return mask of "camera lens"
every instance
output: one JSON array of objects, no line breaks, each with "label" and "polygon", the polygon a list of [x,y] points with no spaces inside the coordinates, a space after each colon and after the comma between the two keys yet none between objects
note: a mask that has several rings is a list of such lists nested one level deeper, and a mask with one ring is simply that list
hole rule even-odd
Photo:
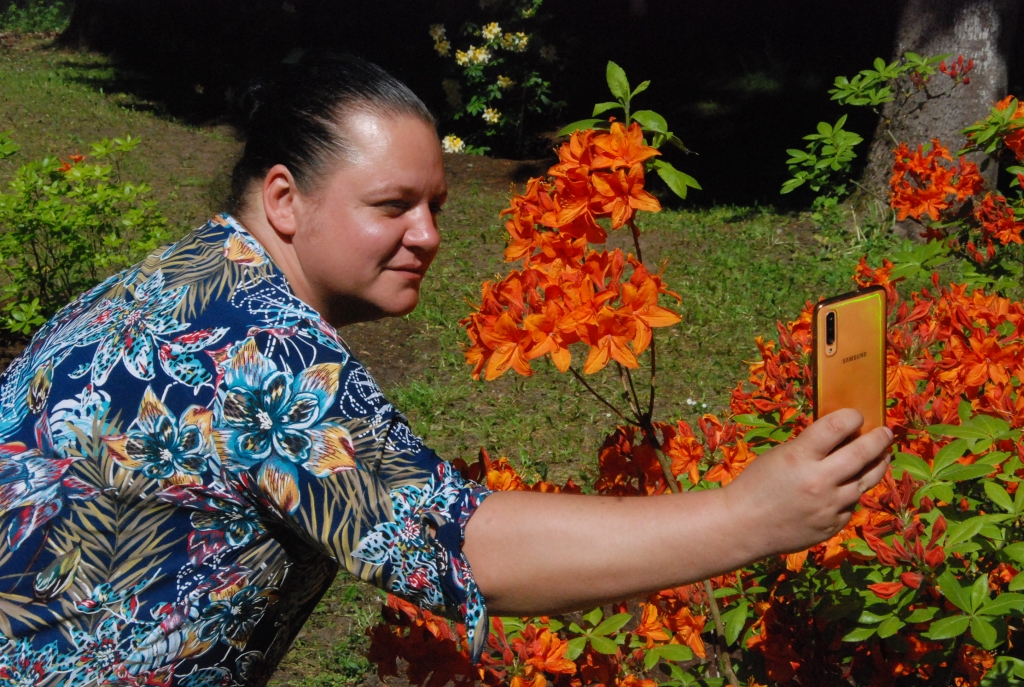
[{"label": "camera lens", "polygon": [[829,312],[826,317],[826,344],[830,346],[834,344],[836,339],[836,312]]}]

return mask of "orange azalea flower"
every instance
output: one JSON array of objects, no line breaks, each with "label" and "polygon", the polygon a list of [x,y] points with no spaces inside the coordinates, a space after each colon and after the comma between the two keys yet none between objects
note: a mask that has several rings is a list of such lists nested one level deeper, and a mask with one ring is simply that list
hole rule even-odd
[{"label": "orange azalea flower", "polygon": [[926,215],[933,221],[938,221],[940,213],[950,207],[954,201],[960,202],[982,191],[984,183],[976,165],[961,158],[956,166],[944,166],[939,161],[954,162],[948,150],[936,139],[932,140],[932,149],[925,155],[922,145],[916,152],[911,152],[907,145],[901,143],[896,150],[892,176],[890,180],[891,193],[890,204],[897,212],[897,218],[900,222],[909,216],[919,220]]},{"label": "orange azalea flower", "polygon": [[697,657],[706,658],[706,648],[701,638],[707,618],[702,615],[693,616],[688,607],[684,607],[665,618],[664,623],[674,634],[672,642],[688,646]]},{"label": "orange azalea flower", "polygon": [[519,636],[513,639],[511,646],[526,666],[529,676],[531,667],[536,670],[554,674],[573,675],[576,671],[576,663],[563,657],[568,649],[568,641],[561,639],[547,628],[539,629],[531,624],[526,626]]},{"label": "orange azalea flower", "polygon": [[887,377],[886,392],[888,397],[906,397],[915,395],[917,391],[917,383],[927,378],[927,373],[911,365],[904,364],[894,350],[890,348],[887,354]]},{"label": "orange azalea flower", "polygon": [[513,319],[510,314],[506,312],[499,316],[492,327],[481,330],[481,338],[493,351],[487,364],[485,375],[487,382],[495,379],[511,367],[524,376],[532,375],[532,370],[523,350],[530,340],[529,336]]},{"label": "orange azalea flower", "polygon": [[592,142],[599,152],[593,157],[592,166],[596,169],[609,168],[614,171],[623,168],[630,168],[660,154],[658,150],[643,144],[643,134],[641,126],[635,122],[631,123],[628,129],[621,122],[613,122],[608,133],[595,136]]},{"label": "orange azalea flower", "polygon": [[613,359],[628,368],[639,368],[639,363],[634,353],[627,344],[635,337],[636,323],[629,308],[614,309],[603,305],[594,315],[591,321],[584,324],[579,337],[592,348],[584,364],[584,373],[592,374],[604,368]]},{"label": "orange azalea flower", "polygon": [[664,425],[664,433],[666,437],[662,449],[672,462],[672,473],[677,476],[684,474],[688,474],[691,483],[695,485],[700,481],[699,465],[704,455],[703,445],[698,441],[689,425],[680,420],[674,428],[669,425]]},{"label": "orange azalea flower", "polygon": [[787,569],[798,573],[802,568],[807,558],[809,552],[807,549],[799,552],[784,555]]},{"label": "orange azalea flower", "polygon": [[1024,243],[1021,233],[1024,228],[1024,222],[1016,222],[1014,209],[1008,206],[1005,197],[988,192],[975,211],[974,216],[981,224],[983,234],[999,241],[1004,245],[1011,243]]},{"label": "orange azalea flower", "polygon": [[993,666],[995,661],[993,655],[981,648],[967,644],[962,644],[959,650],[955,670],[958,674],[953,683],[958,687],[978,687],[982,679]]},{"label": "orange azalea flower", "polygon": [[737,440],[735,446],[721,446],[724,457],[722,462],[714,466],[705,473],[704,480],[711,482],[721,482],[723,487],[727,485],[741,473],[749,463],[758,456],[749,450],[748,446],[743,440]]},{"label": "orange azalea flower", "polygon": [[630,674],[623,678],[616,680],[616,687],[657,687],[657,681],[650,679],[641,679],[634,675]]},{"label": "orange azalea flower", "polygon": [[634,630],[634,634],[639,636],[645,638],[646,642],[645,648],[649,649],[654,647],[657,642],[668,642],[671,636],[664,630],[664,624],[658,619],[658,607],[652,604],[644,604],[641,618],[639,626]]},{"label": "orange azalea flower", "polygon": [[631,220],[635,210],[642,210],[650,212],[657,212],[661,210],[660,202],[644,188],[644,172],[641,164],[634,164],[627,172],[621,169],[609,174],[597,173],[592,178],[593,186],[600,195],[597,204],[601,211],[611,217],[613,230],[619,228]]}]

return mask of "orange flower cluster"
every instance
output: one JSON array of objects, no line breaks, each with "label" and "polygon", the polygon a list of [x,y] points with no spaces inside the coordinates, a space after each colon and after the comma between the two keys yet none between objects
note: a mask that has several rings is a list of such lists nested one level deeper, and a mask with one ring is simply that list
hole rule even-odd
[{"label": "orange flower cluster", "polygon": [[[935,424],[960,425],[963,404],[973,413],[1003,419],[1014,428],[1024,428],[1024,335],[1024,304],[959,285],[940,288],[935,276],[933,287],[914,294],[908,302],[900,298],[891,279],[892,262],[874,270],[861,261],[856,277],[860,286],[885,285],[889,298],[888,423],[897,436],[897,451],[916,456],[931,466],[939,450],[952,439],[931,435],[925,428]],[[883,572],[883,580],[867,586],[879,598],[888,599],[907,589],[920,590],[917,606],[942,605],[943,599],[936,582],[937,570],[951,561],[941,542],[948,526],[944,516],[921,518],[937,505],[931,497],[917,495],[921,485],[906,471],[898,481],[891,474],[861,499],[861,507],[838,536],[804,553],[816,569],[837,568],[843,561]],[[929,624],[908,625],[900,634],[908,648],[902,655],[871,641],[857,644],[837,643],[835,634],[806,635],[806,623],[816,615],[777,583],[767,604],[757,608],[759,615],[747,647],[764,653],[769,677],[780,683],[814,684],[825,669],[863,676],[865,685],[895,685],[894,676],[916,675],[927,680],[940,666],[923,658],[944,645],[921,637]],[[747,390],[740,386],[733,392],[732,409],[735,414],[780,414],[780,423],[798,433],[810,420],[811,376],[805,365],[811,350],[810,317],[813,305],[809,303],[799,318],[780,329],[779,343],[758,341],[762,359],[753,364]],[[993,475],[1010,466],[1006,491],[1013,492],[1024,471],[1014,459],[1024,459],[1024,440],[1010,438],[996,441],[989,450],[1002,458],[991,463]],[[957,684],[977,685],[994,658],[989,652],[973,646],[970,653],[960,653],[953,668]],[[988,563],[991,588],[1004,588],[1019,571],[1007,563]],[[872,559],[848,547],[851,541],[861,540],[874,555]],[[980,458],[970,453],[957,461],[968,466]],[[802,566],[787,556],[790,571],[799,572]],[[965,498],[959,508],[974,508]]]},{"label": "orange flower cluster", "polygon": [[1011,118],[1017,126],[1003,138],[1005,144],[1015,155],[1018,162],[1024,162],[1024,102],[1019,102],[1013,95],[1008,95],[995,106],[999,110],[1005,110],[1015,103],[1016,103],[1015,111]]},{"label": "orange flower cluster", "polygon": [[927,215],[932,221],[938,221],[940,213],[982,191],[984,187],[984,182],[975,164],[961,157],[955,166],[949,151],[933,138],[931,149],[926,154],[922,145],[912,152],[906,144],[901,143],[896,150],[892,176],[890,180],[891,195],[890,204],[897,212],[897,220],[902,221],[909,217],[920,219]]},{"label": "orange flower cluster", "polygon": [[637,258],[620,250],[597,252],[587,246],[605,242],[606,230],[598,221],[608,220],[613,230],[628,224],[635,232],[634,216],[637,210],[660,211],[659,201],[644,190],[644,161],[659,153],[656,149],[644,145],[641,127],[613,122],[609,132],[579,131],[559,151],[560,162],[549,170],[549,179],[530,179],[525,194],[515,196],[503,212],[509,237],[505,260],[522,262],[522,269],[513,271],[500,281],[483,283],[480,306],[462,322],[471,342],[464,355],[473,368],[473,378],[495,379],[510,368],[523,375],[532,375],[531,361],[548,355],[559,371],[566,372],[572,363],[571,345],[581,343],[590,348],[582,369],[589,375],[600,370],[613,360],[629,368],[639,367],[637,357],[649,347],[653,329],[679,323],[680,315],[658,304],[662,294],[682,300],[665,286],[659,273],[651,273]]}]

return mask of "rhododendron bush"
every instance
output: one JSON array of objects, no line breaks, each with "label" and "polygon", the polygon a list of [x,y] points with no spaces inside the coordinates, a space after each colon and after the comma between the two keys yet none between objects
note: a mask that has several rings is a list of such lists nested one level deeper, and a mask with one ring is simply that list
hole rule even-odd
[{"label": "rhododendron bush", "polygon": [[[853,277],[858,286],[883,285],[888,295],[888,423],[896,435],[895,458],[883,481],[864,495],[849,524],[836,536],[807,550],[763,560],[731,574],[568,617],[495,618],[481,664],[470,664],[464,628],[389,596],[384,622],[371,630],[371,656],[382,676],[396,674],[403,660],[410,682],[438,687],[448,682],[540,687],[547,685],[811,685],[1006,685],[1024,677],[1024,662],[1017,658],[1024,638],[1024,540],[1024,461],[1024,303],[962,284],[942,284],[937,274],[916,292],[899,291],[902,276],[890,260],[874,268],[862,260]],[[638,214],[661,209],[644,184],[661,152],[647,141],[648,128],[632,119],[627,115],[604,128],[579,130],[561,148],[547,178],[533,179],[504,212],[509,241],[505,256],[516,267],[499,281],[484,283],[479,305],[463,322],[470,341],[465,354],[476,378],[493,379],[511,370],[526,376],[543,357],[573,376],[621,421],[600,447],[594,493],[636,497],[724,487],[765,451],[799,433],[811,423],[811,301],[793,321],[778,325],[776,338],[757,338],[760,355],[732,391],[728,416],[705,415],[695,424],[661,421],[655,416],[656,330],[680,322],[672,306],[680,298],[641,254]],[[918,219],[931,243],[981,265],[1021,241],[1020,202],[986,190],[974,164],[953,156],[937,142],[930,149],[899,146],[894,155],[892,207],[900,216]],[[497,490],[580,492],[576,484],[527,483],[508,461],[482,452],[475,463],[456,462],[464,474]],[[1023,114],[1013,99],[999,105],[998,148],[1024,157]],[[586,376],[599,373],[619,375],[626,405],[598,396]],[[632,233],[635,252],[598,250],[609,230]]]}]

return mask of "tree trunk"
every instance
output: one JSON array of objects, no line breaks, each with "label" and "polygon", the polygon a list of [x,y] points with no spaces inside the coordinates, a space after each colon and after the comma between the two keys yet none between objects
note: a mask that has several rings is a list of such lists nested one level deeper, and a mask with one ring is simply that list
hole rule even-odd
[{"label": "tree trunk", "polygon": [[[904,142],[913,147],[936,138],[954,153],[967,142],[960,132],[963,128],[986,116],[993,105],[1006,95],[1008,66],[1020,0],[905,0],[897,32],[894,60],[909,50],[923,56],[952,54],[947,64],[962,54],[965,60],[974,59],[974,68],[969,74],[970,82],[949,90],[953,82],[946,74],[938,73],[919,91],[907,77],[899,82],[897,90],[910,96],[897,95],[896,100],[884,107],[869,151],[862,184],[868,194],[878,199],[888,199],[888,185],[896,142]],[[977,160],[988,185],[993,185],[999,168],[982,154]]]}]

